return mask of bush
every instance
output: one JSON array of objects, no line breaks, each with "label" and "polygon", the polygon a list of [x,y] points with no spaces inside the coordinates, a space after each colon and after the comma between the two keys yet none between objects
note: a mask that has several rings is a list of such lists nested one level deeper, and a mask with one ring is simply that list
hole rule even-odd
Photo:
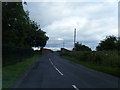
[{"label": "bush", "polygon": [[72,52],[67,52],[64,54],[62,55],[64,55],[76,58],[76,60],[82,61],[86,61],[90,62],[94,64],[103,65],[113,67],[120,67],[120,60],[118,60],[120,57],[119,52],[120,54],[120,52],[116,51],[74,51]]}]

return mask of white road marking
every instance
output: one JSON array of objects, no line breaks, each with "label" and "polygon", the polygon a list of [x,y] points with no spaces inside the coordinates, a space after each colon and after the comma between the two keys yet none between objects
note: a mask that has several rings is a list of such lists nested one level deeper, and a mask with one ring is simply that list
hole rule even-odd
[{"label": "white road marking", "polygon": [[49,57],[49,60],[53,66],[53,63]]},{"label": "white road marking", "polygon": [[72,85],[74,89],[75,88],[76,90],[80,90],[74,85]]},{"label": "white road marking", "polygon": [[59,70],[55,67],[56,70],[62,75],[63,75]]},{"label": "white road marking", "polygon": [[58,72],[61,76],[62,75],[64,74],[60,72],[61,71],[57,69],[57,68],[53,63],[49,57],[49,60],[53,66]]}]

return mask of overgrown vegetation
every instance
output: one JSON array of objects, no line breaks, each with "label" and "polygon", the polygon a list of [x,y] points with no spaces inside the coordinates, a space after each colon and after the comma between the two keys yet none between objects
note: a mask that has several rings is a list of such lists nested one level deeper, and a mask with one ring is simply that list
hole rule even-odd
[{"label": "overgrown vegetation", "polygon": [[75,42],[75,48],[72,49],[75,51],[91,51],[91,48],[87,47],[89,46],[83,45],[80,43],[80,45],[78,41],[76,44]]},{"label": "overgrown vegetation", "polygon": [[75,49],[72,50],[74,51],[69,51],[64,49],[64,50],[61,51],[61,55],[62,55],[66,58],[77,63],[79,63],[91,68],[105,72],[109,73],[116,76],[120,76],[120,74],[118,70],[120,69],[120,62],[119,57],[120,59],[120,53],[119,48],[120,50],[119,46],[120,48],[119,44],[120,46],[120,38],[117,39],[115,36],[107,36],[106,39],[105,39],[99,43],[100,44],[96,47],[97,49],[97,51],[89,51],[91,50],[86,48],[82,49],[80,49],[84,46],[80,44],[80,46],[78,42],[76,46],[75,44]]},{"label": "overgrown vegetation", "polygon": [[109,35],[111,36],[106,36],[106,38],[104,40],[100,41],[99,45],[96,47],[96,50],[98,51],[107,50],[105,51],[112,50],[116,50],[120,51],[120,37],[116,37],[112,35],[113,36]]},{"label": "overgrown vegetation", "polygon": [[[32,47],[40,47],[41,49],[45,46],[48,39],[49,39],[46,35],[46,34],[42,29],[41,31],[40,25],[39,25],[34,21],[30,20],[29,15],[29,11],[24,11],[23,7],[22,0],[20,1],[22,2],[2,2],[2,46],[3,54],[2,52],[3,60],[2,58],[3,63],[3,67],[4,66],[12,64],[16,64],[16,63],[21,61],[26,58],[30,57],[34,54],[33,53]],[[27,3],[24,4],[27,5]]]},{"label": "overgrown vegetation", "polygon": [[[22,2],[2,2],[2,58],[3,66],[2,71],[3,75],[2,76],[3,88],[8,87],[10,87],[18,78],[20,76],[24,73],[37,58],[39,58],[39,55],[37,55],[33,56],[34,52],[32,49],[32,47],[40,47],[41,49],[45,46],[48,39],[49,39],[46,35],[46,31],[45,33],[42,29],[41,31],[40,25],[39,25],[34,21],[30,20],[29,15],[29,11],[24,11],[23,6],[22,0],[20,1]],[[27,3],[23,3],[26,5],[27,5]]]},{"label": "overgrown vegetation", "polygon": [[110,74],[114,76],[116,76],[120,77],[120,71],[119,73],[120,68],[118,67],[113,67],[104,65],[100,65],[89,62],[85,61],[87,62],[83,61],[80,61],[74,57],[66,56],[61,56],[64,58],[73,62],[80,64],[89,68],[90,68],[103,72]]},{"label": "overgrown vegetation", "polygon": [[77,63],[87,66],[87,67],[95,69],[101,71],[117,76],[120,76],[119,70],[120,68],[120,60],[117,58],[120,58],[120,54],[119,56],[117,51],[90,51],[92,52],[88,51],[83,51],[85,52],[79,51],[75,51],[73,52],[66,52],[62,53],[62,55],[63,57],[76,63]]},{"label": "overgrown vegetation", "polygon": [[36,54],[32,57],[27,59],[24,59],[23,61],[16,64],[7,66],[2,68],[3,69],[2,72],[2,88],[10,88],[16,81],[17,80],[21,77],[26,70],[28,70],[29,66],[30,68],[32,64],[39,58],[40,58],[40,54]]},{"label": "overgrown vegetation", "polygon": [[85,61],[90,62],[94,64],[100,65],[104,65],[114,67],[120,67],[120,60],[117,58],[120,58],[120,56],[119,56],[117,51],[94,51],[88,52],[90,51],[83,51],[85,52],[81,51],[75,51],[73,52],[67,52],[61,53],[64,55],[76,58],[78,61]]},{"label": "overgrown vegetation", "polygon": [[11,46],[26,47],[30,47],[30,48],[34,46],[37,47],[41,47],[41,48],[45,46],[46,45],[46,41],[50,38],[48,38],[43,30],[41,30],[40,26],[34,21],[30,20],[29,15],[29,11],[24,11],[22,2],[3,2],[2,5],[2,33],[3,39],[2,37],[3,41],[2,39],[3,46],[5,44],[6,46],[6,44]]}]

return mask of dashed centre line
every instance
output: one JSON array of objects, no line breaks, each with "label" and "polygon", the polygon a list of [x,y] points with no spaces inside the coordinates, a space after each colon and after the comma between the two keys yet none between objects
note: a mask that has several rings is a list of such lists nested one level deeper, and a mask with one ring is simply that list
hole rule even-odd
[{"label": "dashed centre line", "polygon": [[56,70],[56,72],[57,70],[59,74],[62,75],[64,74],[62,73],[61,73],[59,69],[54,65],[50,58],[49,59],[49,60],[53,66]]},{"label": "dashed centre line", "polygon": [[[55,69],[60,75],[63,75],[63,73],[61,73],[59,69],[54,65],[50,58],[49,57],[49,61],[50,61],[52,65]],[[72,85],[74,89],[79,90],[75,85]]]},{"label": "dashed centre line", "polygon": [[62,75],[63,75],[59,70],[55,67],[56,70]]},{"label": "dashed centre line", "polygon": [[74,85],[72,85],[74,89],[75,88],[76,90],[80,90]]},{"label": "dashed centre line", "polygon": [[50,58],[49,61],[50,61],[52,65],[54,65],[52,61],[51,60]]}]

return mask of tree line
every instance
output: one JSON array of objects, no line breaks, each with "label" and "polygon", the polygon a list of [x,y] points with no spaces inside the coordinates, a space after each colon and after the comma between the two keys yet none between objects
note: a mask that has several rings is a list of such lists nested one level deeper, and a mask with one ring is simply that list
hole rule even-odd
[{"label": "tree line", "polygon": [[[47,40],[49,39],[46,35],[46,31],[45,33],[42,29],[41,31],[40,25],[39,25],[34,21],[30,20],[29,15],[29,11],[24,11],[22,2],[3,2],[2,5],[2,34],[3,38],[2,39],[3,45],[15,46],[28,48],[33,47],[39,47],[43,48],[46,44]],[[26,2],[25,4],[27,5]]]},{"label": "tree line", "polygon": [[100,41],[99,45],[96,47],[97,52],[98,51],[100,51],[107,50],[105,51],[112,50],[120,50],[120,37],[118,37],[118,38],[112,35],[113,36],[109,35],[111,36],[106,36],[106,38],[104,40]]},{"label": "tree line", "polygon": [[[106,36],[106,38],[104,40],[100,41],[99,45],[96,47],[96,50],[99,51],[108,51],[111,50],[109,51],[114,50],[118,50],[119,52],[120,48],[120,37],[117,37],[113,35],[109,35],[111,36]],[[92,51],[90,50],[92,49],[87,46],[80,44],[82,43],[77,42],[76,44],[75,42],[75,48],[73,48],[73,50],[78,51]]]}]

